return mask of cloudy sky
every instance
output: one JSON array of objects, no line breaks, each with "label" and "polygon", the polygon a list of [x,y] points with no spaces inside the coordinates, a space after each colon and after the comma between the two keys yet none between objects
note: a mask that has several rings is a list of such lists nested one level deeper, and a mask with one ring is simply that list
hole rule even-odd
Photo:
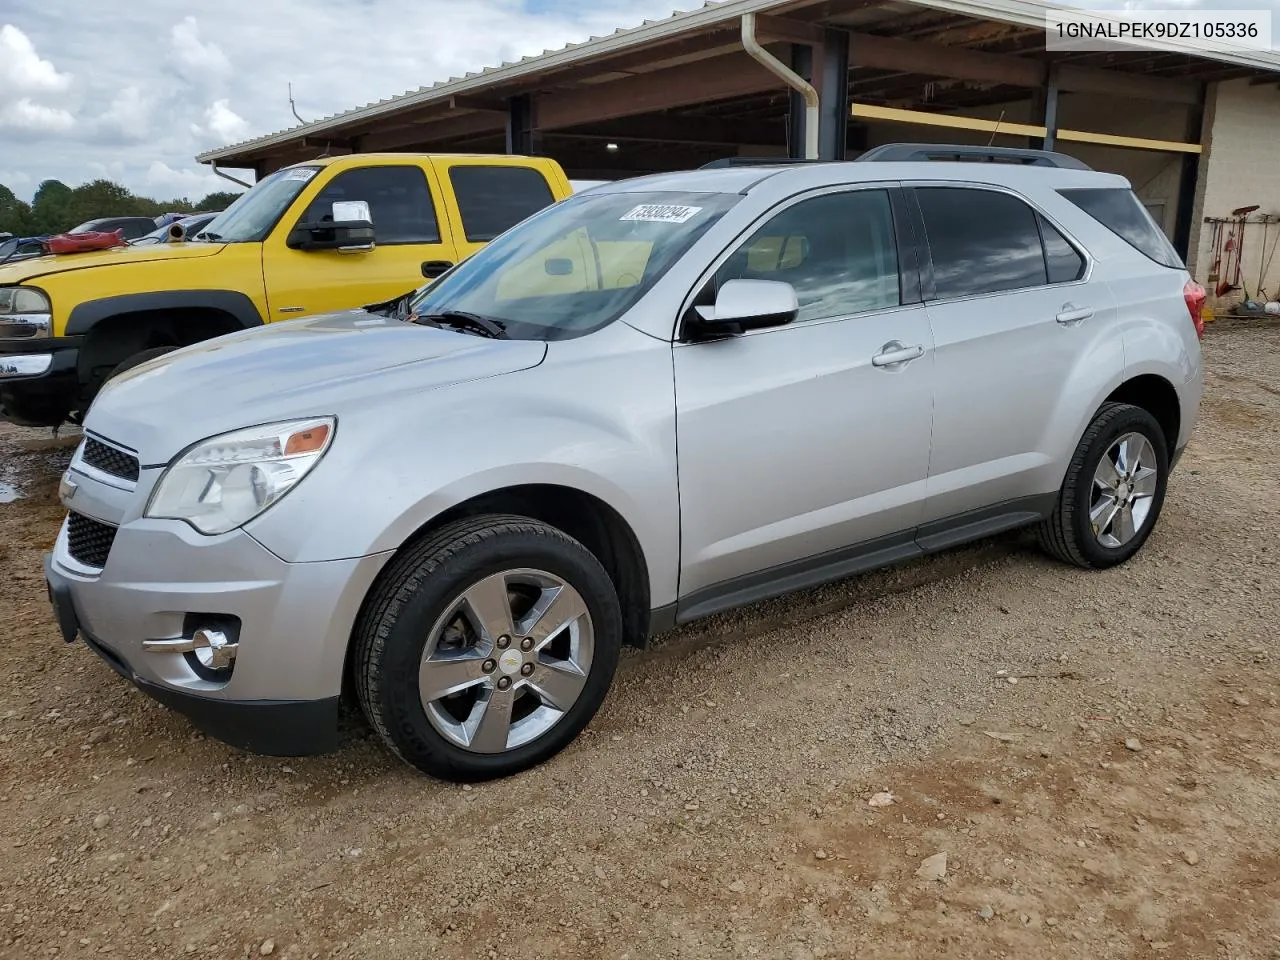
[{"label": "cloudy sky", "polygon": [[26,200],[44,178],[57,178],[74,185],[103,175],[152,197],[199,196],[228,185],[192,160],[198,151],[295,125],[287,100],[290,82],[300,116],[312,119],[465,72],[670,14],[679,0],[381,0],[225,0],[199,5],[160,0],[91,3],[84,0],[0,0],[0,181]]},{"label": "cloudy sky", "polygon": [[[152,198],[198,197],[227,185],[192,160],[198,151],[294,125],[286,93],[291,82],[300,116],[310,120],[442,79],[596,35],[700,5],[696,0],[225,0],[199,5],[160,0],[0,0],[0,181],[26,200],[44,178],[57,178],[73,185],[104,175]],[[1278,7],[1280,0],[1167,0],[1142,6]],[[1081,6],[1115,6],[1105,0],[1082,0]]]}]

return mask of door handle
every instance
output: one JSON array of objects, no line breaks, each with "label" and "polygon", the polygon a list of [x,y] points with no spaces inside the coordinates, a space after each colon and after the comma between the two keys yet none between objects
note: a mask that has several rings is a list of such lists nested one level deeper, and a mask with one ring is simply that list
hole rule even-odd
[{"label": "door handle", "polygon": [[873,357],[871,362],[874,366],[883,368],[896,367],[918,358],[923,355],[924,349],[923,345],[906,346],[898,341],[891,341],[883,346],[880,352]]},{"label": "door handle", "polygon": [[1093,308],[1085,307],[1077,307],[1070,303],[1065,303],[1055,318],[1058,323],[1069,326],[1083,322],[1091,318],[1094,314]]},{"label": "door handle", "polygon": [[426,261],[421,264],[421,272],[424,277],[430,279],[437,278],[450,269],[454,264],[449,261],[440,260],[438,261]]}]

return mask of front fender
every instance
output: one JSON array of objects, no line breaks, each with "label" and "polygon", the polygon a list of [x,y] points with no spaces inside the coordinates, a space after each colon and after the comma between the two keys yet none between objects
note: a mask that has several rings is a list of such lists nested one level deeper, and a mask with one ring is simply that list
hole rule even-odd
[{"label": "front fender", "polygon": [[[54,306],[56,330],[69,335],[85,334],[107,317],[142,311],[167,311],[178,308],[206,307],[227,312],[246,327],[259,325],[267,315],[260,244],[231,244],[206,250],[203,243],[177,244],[163,256],[152,259],[125,251],[116,260],[105,259],[49,276],[44,284]],[[76,264],[94,254],[74,255]]]},{"label": "front fender", "polygon": [[[516,486],[553,485],[584,492],[609,505],[631,527],[645,557],[654,606],[675,600],[679,543],[679,517],[670,347],[635,332],[640,349],[575,361],[556,351],[539,367],[441,390],[389,411],[384,403],[340,415],[333,447],[311,475],[275,507],[248,525],[248,531],[284,560],[303,562],[362,556],[399,548],[426,524],[454,506],[481,495]],[[588,352],[586,345],[567,352]]]}]

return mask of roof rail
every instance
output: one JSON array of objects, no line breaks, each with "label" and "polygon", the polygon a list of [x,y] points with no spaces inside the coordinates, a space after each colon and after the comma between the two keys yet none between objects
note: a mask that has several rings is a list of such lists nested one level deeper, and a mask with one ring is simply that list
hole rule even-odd
[{"label": "roof rail", "polygon": [[1093,170],[1088,165],[1073,157],[1047,150],[951,144],[895,143],[872,148],[856,158],[854,162],[883,162],[940,161],[999,162],[1080,170]]},{"label": "roof rail", "polygon": [[697,169],[718,169],[742,166],[768,166],[813,163],[830,162],[818,159],[793,158],[785,157],[754,157],[735,156],[718,159],[702,165]]}]

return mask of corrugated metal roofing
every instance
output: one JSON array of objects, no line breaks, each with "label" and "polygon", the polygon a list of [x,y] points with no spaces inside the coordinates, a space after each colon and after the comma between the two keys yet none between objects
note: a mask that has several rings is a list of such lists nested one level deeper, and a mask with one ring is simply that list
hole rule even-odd
[{"label": "corrugated metal roofing", "polygon": [[[735,20],[747,13],[761,13],[791,6],[795,0],[711,0],[698,9],[675,12],[662,20],[647,20],[635,28],[620,28],[608,35],[566,45],[560,48],[454,77],[310,122],[199,154],[196,161],[206,163],[283,143],[396,111],[474,92],[490,84],[510,81],[676,35]],[[1044,26],[1048,12],[1070,8],[1031,0],[905,0],[909,4],[976,18],[1030,26]],[[1253,69],[1280,72],[1280,55],[1273,51],[1242,50],[1237,52],[1206,51],[1198,54],[1204,58]]]}]

